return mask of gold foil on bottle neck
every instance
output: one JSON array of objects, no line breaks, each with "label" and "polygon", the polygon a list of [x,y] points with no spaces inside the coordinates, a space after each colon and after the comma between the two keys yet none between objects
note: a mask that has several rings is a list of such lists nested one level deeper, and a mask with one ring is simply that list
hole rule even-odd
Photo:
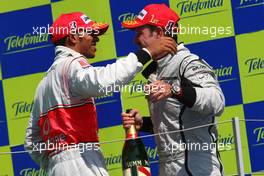
[{"label": "gold foil on bottle neck", "polygon": [[132,126],[126,131],[126,137],[129,138],[136,138],[137,137],[137,133],[136,129],[134,125],[130,125]]}]

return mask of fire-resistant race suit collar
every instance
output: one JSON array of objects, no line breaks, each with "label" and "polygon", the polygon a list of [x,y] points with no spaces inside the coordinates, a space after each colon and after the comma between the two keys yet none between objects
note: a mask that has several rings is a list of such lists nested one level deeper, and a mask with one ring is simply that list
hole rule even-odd
[{"label": "fire-resistant race suit collar", "polygon": [[[168,54],[167,55],[157,61],[158,67],[163,67],[169,63],[174,56],[175,55]],[[180,51],[190,52],[189,49],[187,49],[184,45],[184,43],[180,43],[179,45],[178,43],[177,49],[177,53],[182,52]]]},{"label": "fire-resistant race suit collar", "polygon": [[75,58],[80,57],[84,57],[84,58],[86,57],[81,54],[75,51],[74,50],[64,46],[56,46],[55,49],[55,53],[56,57],[54,58],[55,62],[58,58],[65,58],[71,56]]}]

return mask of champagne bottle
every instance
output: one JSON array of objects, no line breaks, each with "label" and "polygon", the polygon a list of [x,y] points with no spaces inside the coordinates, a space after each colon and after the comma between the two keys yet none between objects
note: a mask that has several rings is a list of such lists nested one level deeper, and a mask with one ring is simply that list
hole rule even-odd
[{"label": "champagne bottle", "polygon": [[[137,138],[138,136],[136,129],[134,125],[130,125],[132,126],[127,130],[126,131],[126,140],[122,152],[122,161],[123,175],[126,176],[151,176],[150,169],[149,161],[147,153],[145,149],[145,147],[141,139]],[[127,114],[131,110],[126,110]]]}]

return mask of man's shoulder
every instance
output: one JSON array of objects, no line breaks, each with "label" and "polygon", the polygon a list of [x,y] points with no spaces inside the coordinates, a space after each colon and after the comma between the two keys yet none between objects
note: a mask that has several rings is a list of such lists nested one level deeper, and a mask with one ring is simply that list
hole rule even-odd
[{"label": "man's shoulder", "polygon": [[196,55],[192,53],[187,49],[183,49],[185,50],[179,50],[178,53],[173,56],[171,60],[171,64],[175,66],[174,67],[178,68],[181,67],[179,68],[185,67],[189,63],[195,60],[199,60],[199,56]]},{"label": "man's shoulder", "polygon": [[86,58],[82,56],[76,58],[72,58],[69,62],[71,68],[73,69],[77,69],[84,68],[82,69],[86,68],[91,67],[91,66]]}]

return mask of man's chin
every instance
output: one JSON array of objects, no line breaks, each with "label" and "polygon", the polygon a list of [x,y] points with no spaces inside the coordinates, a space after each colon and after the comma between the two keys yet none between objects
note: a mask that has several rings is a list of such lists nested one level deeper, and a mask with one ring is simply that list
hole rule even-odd
[{"label": "man's chin", "polygon": [[93,54],[90,53],[85,56],[88,58],[92,58],[90,59],[95,58],[95,53]]}]

